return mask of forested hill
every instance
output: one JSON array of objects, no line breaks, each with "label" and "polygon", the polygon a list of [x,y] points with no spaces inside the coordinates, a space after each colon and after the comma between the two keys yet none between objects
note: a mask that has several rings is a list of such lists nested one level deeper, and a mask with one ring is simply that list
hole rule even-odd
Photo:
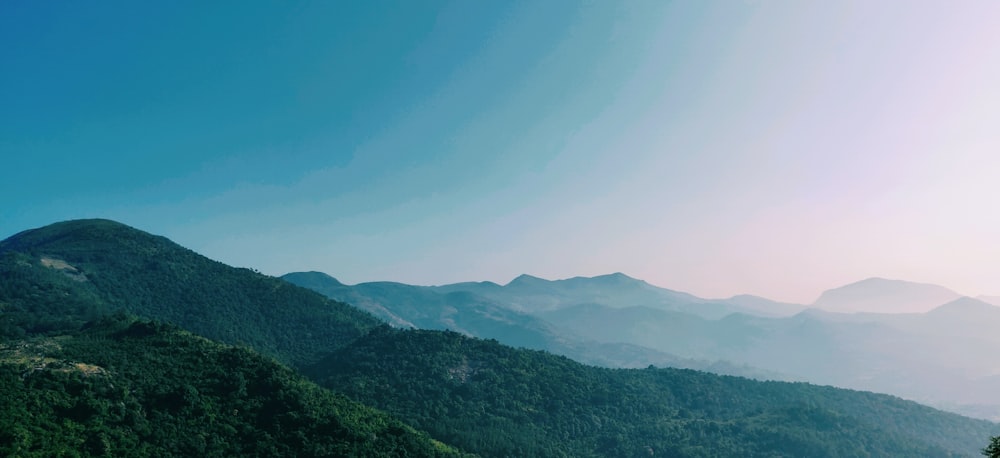
[{"label": "forested hill", "polygon": [[[123,310],[142,317],[169,322],[200,335],[231,344],[243,344],[297,367],[313,362],[323,354],[348,343],[379,323],[374,317],[349,305],[334,301],[316,293],[246,269],[232,267],[209,259],[167,240],[110,220],[77,220],[58,223],[20,233],[0,243],[0,306],[4,311],[0,326],[0,337],[42,332],[59,332],[110,311]],[[65,313],[66,300],[76,305],[71,315]]]},{"label": "forested hill", "polygon": [[101,319],[75,335],[27,338],[0,343],[0,456],[24,457],[79,456],[191,457],[278,456],[319,457],[338,456],[458,456],[457,452],[391,417],[318,387],[294,372],[252,351],[220,345],[167,325],[133,319],[123,315]]},{"label": "forested hill", "polygon": [[320,384],[387,411],[446,442],[488,456],[799,456],[804,457],[883,456],[917,457],[974,456],[998,425],[943,412],[891,396],[797,383],[763,382],[678,369],[600,369],[542,352],[515,349],[452,332],[393,330],[386,325],[330,357],[308,372]]},{"label": "forested hill", "polygon": [[[0,449],[14,456],[53,456],[61,450],[83,450],[80,455],[295,456],[423,456],[452,452],[415,429],[463,450],[485,456],[831,456],[975,456],[998,426],[946,413],[887,396],[801,384],[765,383],[676,369],[616,370],[594,368],[543,352],[520,350],[450,332],[393,330],[364,312],[277,279],[212,261],[162,238],[104,219],[60,223],[21,233],[0,243],[0,318]],[[387,411],[391,418],[319,389],[264,356],[211,342],[188,333],[246,346],[288,363],[353,401]],[[129,317],[171,322],[182,330]]]}]

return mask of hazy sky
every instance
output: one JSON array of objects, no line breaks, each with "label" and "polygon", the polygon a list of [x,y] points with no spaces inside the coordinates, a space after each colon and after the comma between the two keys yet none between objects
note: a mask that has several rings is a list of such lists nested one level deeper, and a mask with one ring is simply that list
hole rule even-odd
[{"label": "hazy sky", "polygon": [[1000,294],[1000,1],[628,1],[172,2],[34,2],[14,0],[0,5],[0,238],[63,219],[108,217],[169,238],[215,259],[276,275],[295,270],[322,270],[350,283],[382,279],[429,285],[468,280],[508,281],[521,272],[553,279],[621,271],[658,285],[713,298],[748,292],[781,300],[811,302],[823,290],[874,275],[942,284],[967,294]]}]

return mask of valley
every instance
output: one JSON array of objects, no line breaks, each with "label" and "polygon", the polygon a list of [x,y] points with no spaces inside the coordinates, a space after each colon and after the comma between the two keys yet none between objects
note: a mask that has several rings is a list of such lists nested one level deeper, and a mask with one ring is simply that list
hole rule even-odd
[{"label": "valley", "polygon": [[[503,292],[519,304],[508,308],[498,299],[454,286],[433,288],[384,283],[349,288],[324,275],[310,274],[297,279],[342,289],[360,308],[258,273],[212,261],[162,238],[108,220],[77,220],[27,231],[0,242],[0,320],[5,418],[20,424],[0,440],[3,452],[45,455],[86,444],[85,456],[99,453],[221,456],[265,449],[276,455],[323,456],[333,453],[344,456],[449,456],[466,453],[482,456],[637,456],[651,453],[678,456],[778,454],[792,456],[943,456],[973,456],[998,429],[997,424],[946,413],[892,396],[812,385],[717,375],[705,371],[757,370],[730,363],[718,365],[586,332],[561,313],[577,309],[581,324],[611,307],[622,322],[683,314],[687,338],[705,331],[705,340],[677,348],[694,356],[725,348],[710,331],[723,324],[739,329],[756,320],[801,320],[805,312],[787,317],[759,317],[742,311],[709,319],[724,310],[738,310],[739,304],[703,300],[679,293],[662,295],[653,287],[620,275],[597,279],[598,287],[583,279],[546,299],[542,282],[530,280],[530,294]],[[580,297],[614,298],[606,283],[641,288],[625,298],[667,298],[642,310],[623,299],[610,305],[568,305]],[[602,355],[597,368],[557,354],[554,350]],[[989,313],[979,302],[941,308],[938,321],[970,308]],[[894,327],[929,333],[921,320],[905,320]],[[807,332],[755,325],[782,337]],[[769,334],[762,332],[728,344],[735,348]],[[704,304],[708,317],[682,312]],[[614,320],[602,319],[601,333],[616,329]],[[29,405],[43,409],[41,415],[25,416]],[[34,432],[44,430],[60,435],[57,441]],[[547,302],[536,314],[523,311]],[[234,450],[234,443],[257,448]],[[659,364],[637,365],[659,358]],[[250,436],[268,439],[248,443]]]}]

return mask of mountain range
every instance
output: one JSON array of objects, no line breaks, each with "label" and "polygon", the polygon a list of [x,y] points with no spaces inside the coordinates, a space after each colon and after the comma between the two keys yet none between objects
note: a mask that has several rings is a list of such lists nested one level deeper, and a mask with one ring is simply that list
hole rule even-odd
[{"label": "mountain range", "polygon": [[947,288],[937,285],[879,278],[871,278],[826,291],[813,303],[812,307],[834,312],[850,313],[855,312],[880,313],[919,313],[926,312],[940,305],[959,299],[961,295]]},{"label": "mountain range", "polygon": [[780,375],[722,361],[708,361],[682,357],[648,347],[614,341],[602,341],[584,338],[535,315],[506,307],[500,300],[466,291],[424,287],[392,282],[372,282],[349,286],[324,273],[316,272],[295,272],[280,277],[289,282],[321,293],[332,299],[352,304],[397,327],[455,331],[469,336],[497,340],[507,345],[524,348],[542,350],[565,356],[584,363],[616,368],[642,368],[650,365],[705,370],[727,375],[737,375],[758,378],[780,378]]},{"label": "mountain range", "polygon": [[[973,456],[1000,428],[996,423],[959,416],[891,396],[797,383],[765,382],[676,368],[609,369],[590,366],[544,351],[521,349],[451,331],[398,329],[359,308],[251,270],[225,266],[159,237],[108,220],[77,220],[22,232],[0,243],[0,422],[0,454],[19,456],[143,456],[450,456],[464,453],[493,456]],[[449,306],[457,309],[450,318],[468,334],[474,321],[457,310],[475,293],[431,289],[445,298],[427,320],[440,320]],[[677,313],[689,305],[680,300],[642,305],[651,311]],[[417,312],[393,313],[409,323],[395,322],[398,327],[418,327]],[[708,322],[751,316],[737,312],[720,318],[692,315]],[[710,301],[704,310],[738,305]],[[503,312],[489,303],[476,310]],[[419,312],[422,302],[416,301],[406,306]],[[536,313],[557,313],[560,305]],[[624,277],[609,280],[635,284]]]},{"label": "mountain range", "polygon": [[690,294],[660,288],[619,273],[589,278],[583,277],[552,281],[523,274],[504,286],[490,282],[470,282],[430,287],[381,282],[346,285],[323,273],[309,272],[285,274],[286,280],[365,309],[394,325],[424,329],[448,329],[521,347],[545,350],[584,362],[609,367],[643,367],[647,364],[704,370],[763,379],[807,381],[849,388],[885,392],[981,418],[1000,419],[1000,394],[993,390],[1000,368],[991,357],[1000,351],[1000,340],[992,330],[1000,327],[1000,308],[937,285],[873,278],[826,291],[811,305],[788,304],[748,295],[719,300],[703,299]]}]

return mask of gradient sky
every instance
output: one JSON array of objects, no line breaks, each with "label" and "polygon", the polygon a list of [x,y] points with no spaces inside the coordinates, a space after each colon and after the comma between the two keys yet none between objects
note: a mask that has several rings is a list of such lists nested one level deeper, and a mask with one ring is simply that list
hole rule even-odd
[{"label": "gradient sky", "polygon": [[811,302],[825,289],[873,276],[942,284],[967,295],[1000,293],[1000,1],[583,1],[147,2],[35,2],[14,0],[0,3],[0,238],[60,220],[103,216],[163,235],[217,260],[274,274],[319,269],[350,283],[383,279],[428,285],[470,280],[508,281],[521,272],[555,279],[620,271],[658,285],[713,298],[747,292],[785,301]]}]

